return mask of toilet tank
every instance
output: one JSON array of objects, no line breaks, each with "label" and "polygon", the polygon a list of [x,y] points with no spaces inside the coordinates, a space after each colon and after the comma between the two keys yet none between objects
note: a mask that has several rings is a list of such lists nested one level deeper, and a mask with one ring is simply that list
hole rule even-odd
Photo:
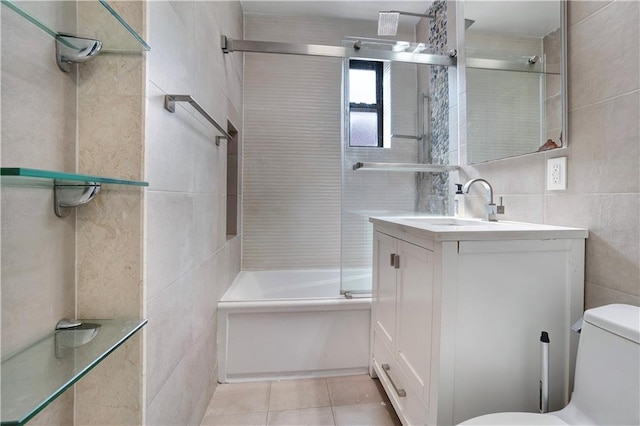
[{"label": "toilet tank", "polygon": [[614,304],[587,310],[584,315],[584,321],[579,344],[576,366],[575,385],[570,404],[560,413],[597,425],[640,425],[640,307],[618,304]]}]

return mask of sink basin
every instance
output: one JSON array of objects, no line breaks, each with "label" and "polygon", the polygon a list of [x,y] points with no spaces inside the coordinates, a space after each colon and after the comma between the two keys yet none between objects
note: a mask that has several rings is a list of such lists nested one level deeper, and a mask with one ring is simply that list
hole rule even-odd
[{"label": "sink basin", "polygon": [[405,217],[403,218],[398,218],[399,220],[420,223],[427,225],[438,226],[454,226],[458,227],[469,226],[489,226],[498,224],[500,222],[491,222],[479,220],[469,219],[462,219],[447,217]]}]

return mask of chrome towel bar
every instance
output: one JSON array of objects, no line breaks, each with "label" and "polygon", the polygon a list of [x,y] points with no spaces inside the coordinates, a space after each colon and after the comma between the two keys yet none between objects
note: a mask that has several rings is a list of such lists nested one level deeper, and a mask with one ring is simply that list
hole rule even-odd
[{"label": "chrome towel bar", "polygon": [[189,95],[183,95],[169,94],[164,96],[164,108],[173,114],[175,111],[175,102],[187,102],[190,104],[214,126],[223,136],[216,136],[215,142],[218,147],[220,144],[220,139],[225,139],[228,141],[232,139],[231,135],[224,130],[215,120],[212,116],[205,111],[198,103],[198,102]]}]

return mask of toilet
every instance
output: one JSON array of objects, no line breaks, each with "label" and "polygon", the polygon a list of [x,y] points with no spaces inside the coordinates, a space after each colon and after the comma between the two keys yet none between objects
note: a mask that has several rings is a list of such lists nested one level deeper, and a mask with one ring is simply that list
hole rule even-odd
[{"label": "toilet", "polygon": [[467,420],[459,425],[640,425],[640,307],[620,304],[613,304],[592,309],[585,311],[583,326],[579,343],[576,365],[575,384],[570,403],[562,410],[543,414],[510,412],[484,415]]}]

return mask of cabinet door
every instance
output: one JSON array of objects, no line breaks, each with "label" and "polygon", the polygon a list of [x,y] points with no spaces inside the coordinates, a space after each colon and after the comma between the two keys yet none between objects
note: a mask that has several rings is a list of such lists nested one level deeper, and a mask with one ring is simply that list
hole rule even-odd
[{"label": "cabinet door", "polygon": [[375,234],[375,244],[374,251],[375,255],[374,272],[374,298],[375,304],[373,308],[374,325],[379,332],[380,336],[391,350],[392,346],[395,339],[396,319],[396,270],[392,264],[392,260],[391,256],[396,254],[396,240],[388,235],[377,232]]},{"label": "cabinet door", "polygon": [[398,270],[397,321],[396,355],[401,368],[416,388],[422,392],[423,401],[429,402],[429,391],[432,333],[433,283],[433,259],[432,252],[426,249],[403,241],[399,241],[400,268]]}]

